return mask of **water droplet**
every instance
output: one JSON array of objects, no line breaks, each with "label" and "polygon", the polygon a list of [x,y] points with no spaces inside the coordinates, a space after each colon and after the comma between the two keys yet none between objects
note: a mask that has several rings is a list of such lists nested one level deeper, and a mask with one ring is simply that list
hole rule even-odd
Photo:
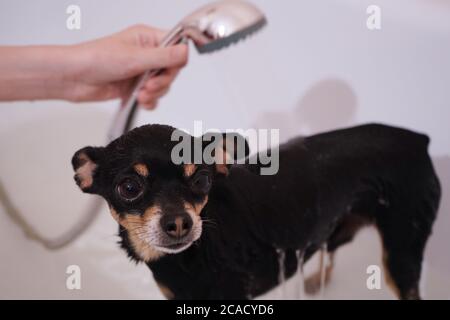
[{"label": "water droplet", "polygon": [[303,266],[304,262],[304,251],[298,249],[296,250],[297,266],[297,274],[298,282],[297,286],[296,299],[299,300],[304,300],[305,298],[304,276]]},{"label": "water droplet", "polygon": [[279,286],[279,299],[281,300],[286,299],[286,291],[285,270],[285,251],[281,249],[277,248],[276,251],[278,256],[279,270],[278,280]]},{"label": "water droplet", "polygon": [[324,296],[326,277],[327,267],[329,263],[328,258],[327,247],[327,243],[325,242],[322,246],[320,254],[320,299],[324,300]]}]

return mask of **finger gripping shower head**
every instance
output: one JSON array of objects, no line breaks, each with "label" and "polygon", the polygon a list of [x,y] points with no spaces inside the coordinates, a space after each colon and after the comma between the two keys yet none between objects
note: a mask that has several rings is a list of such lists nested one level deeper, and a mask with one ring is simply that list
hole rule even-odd
[{"label": "finger gripping shower head", "polygon": [[[206,53],[218,50],[240,40],[262,28],[266,23],[266,19],[262,12],[251,4],[243,0],[221,0],[202,7],[190,15],[186,17],[169,32],[159,46],[164,47],[174,45],[180,42],[184,39],[191,39],[200,53]],[[108,134],[108,139],[112,140],[127,132],[131,127],[135,112],[137,108],[137,98],[139,91],[147,79],[156,75],[162,70],[150,70],[141,76],[131,95],[119,111]]]}]

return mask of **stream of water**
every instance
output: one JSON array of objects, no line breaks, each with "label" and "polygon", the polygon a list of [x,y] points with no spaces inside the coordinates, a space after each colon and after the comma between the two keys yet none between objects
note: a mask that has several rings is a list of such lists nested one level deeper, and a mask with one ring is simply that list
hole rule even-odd
[{"label": "stream of water", "polygon": [[[291,299],[304,300],[307,298],[305,293],[305,289],[304,262],[304,250],[296,250],[295,254],[297,259],[296,286],[295,295],[292,297],[288,297],[287,294],[286,284],[285,267],[286,252],[281,249],[276,249],[278,257],[279,272],[278,277],[278,281],[279,285],[278,290],[278,298],[282,300],[285,299]],[[326,279],[327,267],[330,263],[328,254],[327,249],[327,245],[325,242],[322,246],[319,252],[319,273],[320,277],[319,298],[324,299]]]},{"label": "stream of water", "polygon": [[320,296],[320,299],[324,300],[324,294],[326,281],[326,277],[327,267],[329,263],[328,258],[327,247],[327,243],[325,242],[322,247],[321,249],[320,256],[320,288],[319,292]]},{"label": "stream of water", "polygon": [[297,266],[297,285],[296,290],[297,288],[296,295],[296,299],[299,300],[304,300],[305,298],[304,273],[303,267],[304,261],[304,251],[298,250],[296,250]]},{"label": "stream of water", "polygon": [[281,249],[277,249],[279,268],[278,283],[279,281],[279,291],[278,295],[280,300],[282,300],[287,299],[286,294],[286,289],[285,268],[285,251]]}]

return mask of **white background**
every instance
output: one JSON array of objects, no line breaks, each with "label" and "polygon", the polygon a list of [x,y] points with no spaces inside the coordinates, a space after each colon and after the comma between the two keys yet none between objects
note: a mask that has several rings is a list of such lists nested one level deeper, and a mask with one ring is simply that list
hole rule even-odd
[{"label": "white background", "polygon": [[[192,130],[194,120],[204,120],[204,127],[222,128],[280,128],[283,140],[298,134],[307,134],[354,124],[374,121],[403,126],[429,134],[432,140],[430,148],[444,191],[440,214],[427,249],[424,276],[425,298],[450,299],[450,258],[448,249],[450,221],[450,143],[450,4],[444,0],[366,0],[254,1],[267,15],[269,24],[264,31],[224,51],[202,57],[191,49],[190,62],[155,112],[140,112],[137,123],[163,123]],[[16,205],[39,230],[50,237],[59,235],[80,217],[90,197],[79,192],[72,180],[71,155],[82,146],[104,144],[106,131],[119,102],[75,104],[59,101],[0,103],[0,175]],[[93,227],[73,245],[59,252],[49,252],[27,240],[0,207],[0,298],[162,298],[146,267],[130,263],[116,245],[116,226],[105,208]],[[163,0],[121,1],[46,1],[2,0],[0,4],[0,44],[22,45],[35,44],[70,44],[110,34],[136,23],[145,23],[168,29],[180,19],[207,1]],[[375,232],[367,230],[339,252],[334,277],[325,294],[326,298],[357,299],[394,298],[383,282],[381,290],[366,290],[366,266],[381,263],[380,245]],[[65,286],[65,268],[71,264],[80,265],[82,272],[82,291],[68,291]],[[370,32],[366,27],[366,7],[375,3],[382,8],[382,30]],[[71,3],[81,6],[82,20],[81,31],[66,30],[66,9]]]}]

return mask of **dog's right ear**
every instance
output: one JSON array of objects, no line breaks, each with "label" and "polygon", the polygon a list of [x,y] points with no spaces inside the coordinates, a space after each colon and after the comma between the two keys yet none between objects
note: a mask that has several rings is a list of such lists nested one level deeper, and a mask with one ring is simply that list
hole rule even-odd
[{"label": "dog's right ear", "polygon": [[74,179],[82,191],[88,193],[98,193],[99,187],[97,182],[96,184],[96,175],[104,154],[104,147],[85,147],[76,152],[72,158],[72,165],[75,172]]}]

